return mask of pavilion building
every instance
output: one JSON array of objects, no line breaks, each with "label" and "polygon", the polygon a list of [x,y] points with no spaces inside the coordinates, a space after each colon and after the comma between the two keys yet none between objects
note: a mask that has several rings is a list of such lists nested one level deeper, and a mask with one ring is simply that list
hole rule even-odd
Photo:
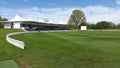
[{"label": "pavilion building", "polygon": [[25,19],[21,17],[18,15],[17,14],[14,18],[8,21],[2,21],[3,25],[4,23],[4,28],[18,29],[21,29],[30,31],[34,31],[47,30],[68,30],[67,25],[65,24],[56,24],[51,21],[49,22],[45,22],[45,21],[41,19],[40,21],[36,21],[32,20],[32,18]]}]

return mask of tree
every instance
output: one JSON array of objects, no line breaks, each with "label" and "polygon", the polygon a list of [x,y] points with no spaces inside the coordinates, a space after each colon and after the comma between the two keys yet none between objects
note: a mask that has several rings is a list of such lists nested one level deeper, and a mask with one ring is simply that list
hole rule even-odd
[{"label": "tree", "polygon": [[99,29],[111,29],[116,28],[116,25],[111,22],[104,21],[100,21],[102,22],[98,22],[96,25],[96,28]]},{"label": "tree", "polygon": [[[3,19],[0,15],[0,21],[8,21],[8,19],[4,18]],[[3,28],[4,26],[2,22],[0,22],[0,28]]]},{"label": "tree", "polygon": [[0,28],[3,28],[4,27],[3,23],[0,23]]},{"label": "tree", "polygon": [[95,24],[91,24],[89,25],[90,29],[96,29],[96,25]]},{"label": "tree", "polygon": [[74,9],[68,21],[68,25],[70,26],[74,26],[74,27],[79,29],[81,24],[82,26],[84,24],[85,26],[86,22],[86,19],[84,13],[80,10],[76,9],[75,11]]},{"label": "tree", "polygon": [[80,26],[87,26],[88,25],[87,22],[82,22],[81,21]]},{"label": "tree", "polygon": [[0,15],[0,21],[8,21],[8,19],[6,18],[2,18]]},{"label": "tree", "polygon": [[119,28],[120,30],[120,22],[118,25],[117,23],[117,28]]}]

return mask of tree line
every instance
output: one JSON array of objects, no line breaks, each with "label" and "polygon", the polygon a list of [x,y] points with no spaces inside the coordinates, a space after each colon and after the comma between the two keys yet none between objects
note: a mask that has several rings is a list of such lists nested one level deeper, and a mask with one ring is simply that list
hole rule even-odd
[{"label": "tree line", "polygon": [[99,22],[95,23],[97,24],[90,24],[88,23],[87,25],[89,29],[115,29],[120,28],[118,23],[118,25],[117,25],[111,22],[105,21],[101,21]]},{"label": "tree line", "polygon": [[102,21],[98,22],[95,24],[91,24],[86,22],[86,18],[85,15],[81,10],[77,9],[75,11],[74,9],[68,21],[68,27],[71,29],[80,29],[81,26],[87,26],[89,30],[90,29],[115,29],[120,28],[120,24],[117,24],[117,25],[111,22],[106,21]]}]

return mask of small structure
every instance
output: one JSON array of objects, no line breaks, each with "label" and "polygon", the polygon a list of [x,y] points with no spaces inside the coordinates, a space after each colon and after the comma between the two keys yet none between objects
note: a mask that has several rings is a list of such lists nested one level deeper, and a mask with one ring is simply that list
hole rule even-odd
[{"label": "small structure", "polygon": [[81,30],[87,30],[87,26],[81,26]]},{"label": "small structure", "polygon": [[38,21],[34,21],[30,18],[26,19],[24,19],[18,15],[17,14],[14,18],[8,21],[3,21],[4,27],[5,28],[19,29],[21,29],[29,31],[34,31],[47,30],[68,30],[67,25],[63,24],[56,24],[51,22],[53,21],[47,22],[46,22],[42,20]]}]

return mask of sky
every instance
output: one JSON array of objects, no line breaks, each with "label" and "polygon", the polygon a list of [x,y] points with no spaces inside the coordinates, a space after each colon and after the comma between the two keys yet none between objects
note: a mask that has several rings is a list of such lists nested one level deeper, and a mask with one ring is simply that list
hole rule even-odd
[{"label": "sky", "polygon": [[92,23],[96,23],[100,21],[107,21],[112,22],[116,24],[120,23],[120,0],[0,0],[0,16],[7,18],[10,20],[11,19],[17,15],[22,16],[20,17],[26,18],[30,17],[35,20],[39,21],[41,19],[47,19],[53,21],[57,23],[61,22],[62,23],[67,23],[67,22],[69,18],[72,13],[73,10],[78,9],[82,10],[84,13],[87,19],[87,22]]}]

